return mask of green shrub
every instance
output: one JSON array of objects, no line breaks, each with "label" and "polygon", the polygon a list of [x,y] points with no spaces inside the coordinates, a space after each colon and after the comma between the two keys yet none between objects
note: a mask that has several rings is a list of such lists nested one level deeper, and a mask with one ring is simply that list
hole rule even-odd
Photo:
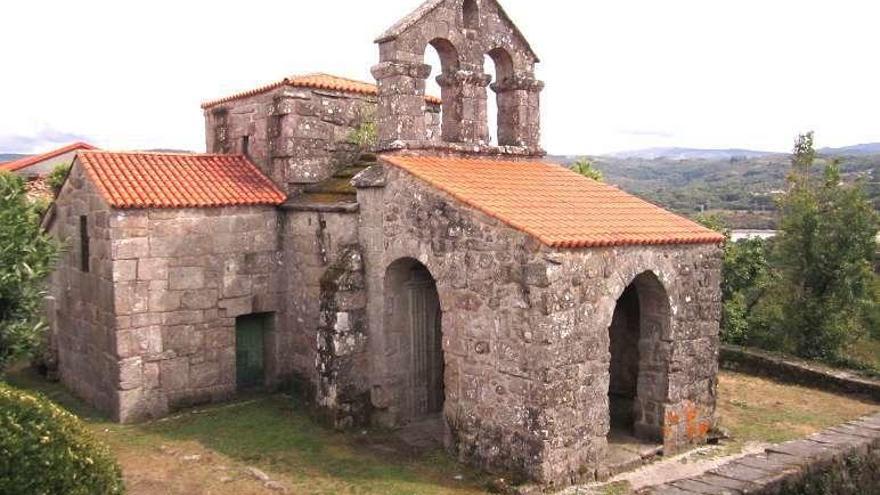
[{"label": "green shrub", "polygon": [[0,171],[0,377],[8,364],[28,356],[41,340],[45,325],[42,319],[42,311],[45,292],[45,281],[53,266],[59,249],[57,242],[40,228],[38,208],[27,197],[24,181],[21,177]]},{"label": "green shrub", "polygon": [[120,469],[107,448],[92,437],[78,418],[42,397],[29,394],[0,383],[0,494],[69,495],[100,495],[124,493]]},{"label": "green shrub", "polygon": [[71,164],[62,164],[55,167],[51,173],[46,176],[47,183],[55,195],[59,193],[67,177],[71,167]]},{"label": "green shrub", "polygon": [[372,150],[376,145],[378,141],[378,128],[376,122],[375,111],[367,107],[357,107],[355,119],[356,123],[348,138],[349,143],[355,145],[362,151]]},{"label": "green shrub", "polygon": [[600,182],[604,181],[604,175],[595,165],[592,161],[586,158],[582,158],[573,163],[572,170],[575,172],[586,177],[594,180]]}]

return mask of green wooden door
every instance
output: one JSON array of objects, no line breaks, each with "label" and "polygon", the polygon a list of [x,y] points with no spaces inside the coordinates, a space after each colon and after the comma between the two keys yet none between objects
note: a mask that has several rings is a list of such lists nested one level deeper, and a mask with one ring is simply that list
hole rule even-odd
[{"label": "green wooden door", "polygon": [[263,315],[250,315],[236,318],[236,361],[237,385],[239,389],[244,389],[258,387],[264,385],[264,339],[266,331],[267,317]]}]

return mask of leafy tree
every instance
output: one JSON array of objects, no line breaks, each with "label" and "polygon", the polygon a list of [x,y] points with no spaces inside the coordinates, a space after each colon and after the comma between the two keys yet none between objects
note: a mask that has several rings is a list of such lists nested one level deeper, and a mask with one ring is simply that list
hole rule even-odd
[{"label": "leafy tree", "polygon": [[44,290],[43,284],[51,269],[58,252],[58,247],[55,241],[40,229],[38,206],[28,200],[23,179],[12,174],[0,172],[0,374],[12,360],[26,356],[39,342],[44,325],[40,313]]},{"label": "leafy tree", "polygon": [[775,243],[774,258],[781,274],[782,322],[791,349],[801,357],[837,360],[846,341],[864,334],[868,317],[864,310],[874,302],[876,280],[872,264],[875,255],[878,218],[860,184],[846,185],[842,183],[839,165],[836,161],[827,162],[821,174],[814,171],[817,155],[813,145],[813,133],[799,136],[795,146],[786,194],[780,199],[780,233]]},{"label": "leafy tree", "polygon": [[54,168],[52,172],[46,176],[46,180],[53,193],[57,195],[60,191],[66,179],[71,167],[71,164],[60,164]]},{"label": "leafy tree", "polygon": [[768,340],[762,336],[765,325],[758,324],[755,316],[761,302],[773,281],[773,272],[769,262],[767,241],[760,239],[745,239],[734,243],[730,237],[730,231],[723,220],[718,215],[700,215],[697,220],[705,226],[724,234],[727,239],[724,249],[722,291],[723,302],[722,319],[722,339],[726,342],[739,345],[755,345]]},{"label": "leafy tree", "polygon": [[596,168],[592,161],[586,158],[582,158],[573,163],[572,170],[575,172],[586,177],[600,182],[604,180],[604,175],[600,170]]}]

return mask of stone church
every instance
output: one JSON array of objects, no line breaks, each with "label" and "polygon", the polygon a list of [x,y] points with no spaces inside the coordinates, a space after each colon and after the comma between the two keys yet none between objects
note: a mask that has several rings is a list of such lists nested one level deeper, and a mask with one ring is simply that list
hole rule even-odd
[{"label": "stone church", "polygon": [[[79,151],[68,179],[43,224],[68,245],[53,279],[48,311],[59,374],[65,386],[124,423],[158,418],[190,405],[228,400],[244,389],[290,387],[337,429],[365,425],[399,426],[433,420],[443,424],[446,445],[461,461],[489,471],[510,472],[547,485],[601,477],[615,430],[664,447],[668,453],[702,441],[714,426],[720,301],[721,236],[638,198],[545,161],[540,142],[540,97],[544,84],[535,78],[536,53],[496,0],[429,0],[378,38],[379,62],[372,69],[377,85],[321,74],[294,77],[205,104],[207,154]],[[441,98],[426,97],[425,50],[436,49],[441,61]],[[379,142],[368,152],[351,143],[351,134],[367,122],[375,122]],[[497,143],[490,143],[486,101],[497,98]],[[494,60],[496,74],[484,73],[485,56]]]}]

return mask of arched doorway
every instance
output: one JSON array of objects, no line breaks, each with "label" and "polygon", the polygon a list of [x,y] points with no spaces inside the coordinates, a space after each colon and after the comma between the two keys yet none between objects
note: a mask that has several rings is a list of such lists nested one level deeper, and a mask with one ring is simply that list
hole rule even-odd
[{"label": "arched doorway", "polygon": [[385,339],[393,346],[389,350],[389,364],[398,387],[397,415],[400,422],[409,422],[442,413],[445,397],[444,380],[444,358],[442,346],[442,312],[435,280],[427,268],[416,260],[407,258],[392,263],[386,271],[385,284]]},{"label": "arched doorway", "polygon": [[668,394],[668,339],[671,313],[668,296],[659,279],[652,272],[645,272],[635,278],[618,299],[609,328],[609,382],[608,393],[610,437],[623,435],[645,441],[662,442],[663,413]]}]

